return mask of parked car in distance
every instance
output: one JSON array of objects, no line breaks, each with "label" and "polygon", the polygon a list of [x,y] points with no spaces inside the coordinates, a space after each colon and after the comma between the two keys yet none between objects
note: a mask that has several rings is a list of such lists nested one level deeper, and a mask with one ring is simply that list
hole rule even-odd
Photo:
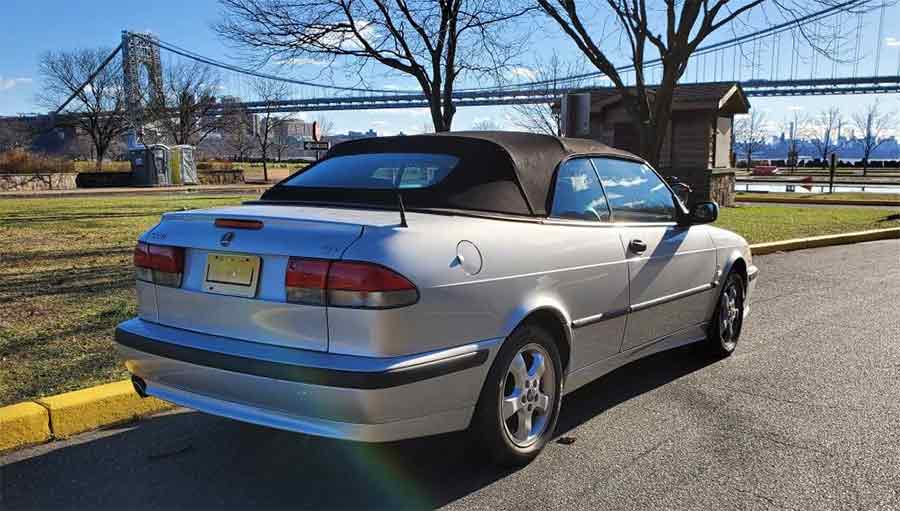
[{"label": "parked car in distance", "polygon": [[752,168],[752,175],[757,176],[765,176],[778,175],[782,172],[779,167],[770,165],[757,165]]},{"label": "parked car in distance", "polygon": [[509,466],[532,460],[552,437],[564,395],[632,360],[696,341],[718,357],[731,354],[739,339],[757,271],[744,238],[710,225],[719,214],[716,203],[700,202],[689,210],[643,159],[592,141],[513,132],[462,132],[351,141],[333,147],[323,159],[270,188],[260,199],[234,207],[168,213],[139,239],[134,255],[140,315],[117,326],[116,341],[138,392],[201,411],[266,426],[321,436],[370,442],[381,442],[468,429],[495,461]]}]

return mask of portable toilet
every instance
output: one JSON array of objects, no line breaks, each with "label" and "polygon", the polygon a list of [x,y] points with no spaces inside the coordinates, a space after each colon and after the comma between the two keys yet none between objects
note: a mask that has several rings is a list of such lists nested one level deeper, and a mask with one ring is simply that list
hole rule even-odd
[{"label": "portable toilet", "polygon": [[176,182],[187,185],[194,185],[198,184],[197,171],[194,156],[194,146],[186,145],[178,145],[171,148],[172,152],[170,159],[172,174],[177,180]]},{"label": "portable toilet", "polygon": [[170,178],[170,150],[168,146],[161,144],[155,144],[148,147],[147,151],[148,155],[146,159],[148,164],[148,176],[151,181],[146,184],[161,186],[167,186],[173,183]]},{"label": "portable toilet", "polygon": [[153,183],[150,177],[148,160],[147,156],[148,152],[146,148],[142,146],[129,149],[129,158],[131,162],[132,174],[132,184],[137,185],[148,185]]}]

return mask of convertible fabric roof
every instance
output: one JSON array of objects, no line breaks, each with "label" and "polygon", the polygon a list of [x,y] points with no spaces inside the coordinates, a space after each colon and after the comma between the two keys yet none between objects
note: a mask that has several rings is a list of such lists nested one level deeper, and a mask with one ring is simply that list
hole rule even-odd
[{"label": "convertible fabric roof", "polygon": [[[591,140],[566,138],[523,132],[473,131],[360,139],[337,144],[327,153],[326,158],[369,153],[433,153],[450,154],[461,158],[458,166],[442,181],[428,188],[402,190],[404,203],[410,208],[446,208],[494,212],[509,214],[545,216],[556,168],[561,161],[573,155],[584,154],[613,156],[639,161],[644,161],[631,154]],[[383,190],[325,190],[320,188],[307,190],[277,186],[262,196],[263,200],[319,200],[330,202],[364,202],[395,203],[394,192],[387,193]]]}]

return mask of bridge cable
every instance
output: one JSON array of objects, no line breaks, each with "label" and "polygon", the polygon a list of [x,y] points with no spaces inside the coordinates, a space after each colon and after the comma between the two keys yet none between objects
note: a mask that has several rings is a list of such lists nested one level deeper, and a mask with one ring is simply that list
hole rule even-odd
[{"label": "bridge cable", "polygon": [[59,114],[72,100],[82,92],[87,85],[91,83],[96,76],[103,70],[122,49],[122,43],[120,43],[109,56],[107,56],[94,72],[88,77],[86,81],[79,86],[55,111],[52,116]]},{"label": "bridge cable", "polygon": [[886,2],[882,2],[881,6],[879,23],[878,28],[878,34],[876,42],[876,46],[875,63],[874,72],[873,76],[878,76],[878,72],[880,63],[884,21],[885,15]]}]

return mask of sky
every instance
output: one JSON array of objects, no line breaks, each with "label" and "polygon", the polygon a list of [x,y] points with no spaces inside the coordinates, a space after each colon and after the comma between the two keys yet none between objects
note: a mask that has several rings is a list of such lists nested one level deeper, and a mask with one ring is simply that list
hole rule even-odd
[{"label": "sky", "polygon": [[[0,116],[42,111],[34,100],[40,85],[37,62],[44,52],[63,49],[107,47],[114,48],[120,40],[122,30],[153,32],[163,40],[203,55],[227,62],[240,62],[240,53],[220,40],[210,26],[220,18],[219,7],[215,0],[114,0],[67,1],[61,0],[4,0],[0,9],[4,30],[0,31]],[[336,132],[373,130],[384,135],[421,132],[431,123],[426,109],[398,109],[312,113],[299,116],[312,119],[322,114],[334,122]],[[830,105],[837,105],[847,114],[876,99],[888,110],[900,111],[900,94],[871,96],[836,96],[769,98],[751,98],[752,107],[765,112],[773,132],[795,109],[811,115]],[[880,46],[880,74],[900,73],[900,25],[893,20],[900,19],[900,4],[888,9],[881,39],[878,39],[877,16],[868,16],[869,21],[860,33],[862,59],[859,65],[859,75],[872,74],[875,49]],[[548,22],[531,21],[522,29],[534,34],[527,52],[520,57],[519,68],[509,79],[529,78],[540,61],[545,61],[552,53],[587,70],[592,70],[568,39]],[[456,113],[453,129],[470,129],[477,121],[490,120],[503,128],[515,129],[515,113],[510,107],[461,107]],[[368,83],[377,88],[411,88],[410,80],[373,71]],[[321,71],[317,64],[297,63],[292,66],[283,66],[277,71],[293,78],[311,78]],[[850,39],[855,39],[855,21],[844,18],[838,28]],[[783,69],[792,51],[790,44],[782,41],[777,53]],[[837,74],[849,74],[852,64],[837,65]],[[807,74],[810,62],[799,64],[799,75]]]}]

